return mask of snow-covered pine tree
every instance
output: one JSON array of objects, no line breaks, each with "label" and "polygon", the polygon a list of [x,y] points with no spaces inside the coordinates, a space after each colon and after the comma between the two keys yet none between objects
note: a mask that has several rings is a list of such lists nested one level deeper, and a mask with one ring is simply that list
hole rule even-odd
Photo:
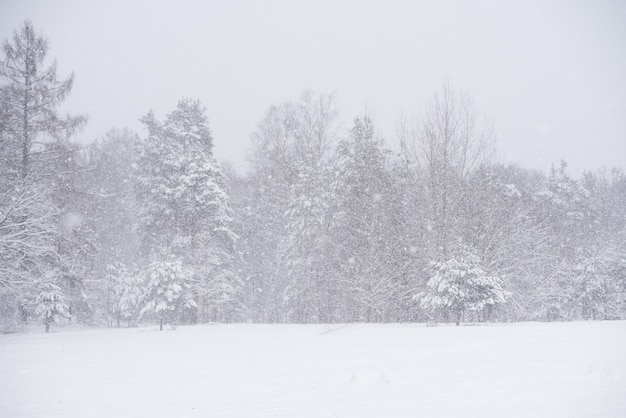
[{"label": "snow-covered pine tree", "polygon": [[244,283],[241,295],[241,303],[248,318],[255,321],[266,322],[286,322],[284,304],[284,292],[287,285],[286,277],[280,273],[280,263],[279,250],[285,229],[285,214],[289,204],[289,196],[295,176],[294,164],[289,136],[290,118],[286,117],[283,107],[272,106],[267,111],[264,118],[259,123],[255,132],[251,135],[252,147],[250,154],[250,173],[237,184],[236,197],[238,225],[237,232],[241,238],[239,243],[242,256],[241,266]]},{"label": "snow-covered pine tree", "polygon": [[392,225],[392,179],[387,160],[390,153],[384,146],[383,141],[376,136],[374,125],[368,117],[355,118],[349,139],[340,142],[337,151],[338,164],[337,177],[334,187],[337,198],[337,210],[334,218],[334,235],[336,246],[336,255],[342,258],[338,275],[342,279],[344,291],[347,297],[346,303],[353,312],[345,312],[349,319],[372,322],[389,321],[397,313],[402,293],[401,284],[406,265],[400,257],[400,239],[391,232],[397,232]]},{"label": "snow-covered pine tree", "polygon": [[126,320],[129,328],[133,318],[137,318],[141,301],[144,294],[143,279],[138,271],[130,272],[122,263],[117,263],[107,266],[107,279],[111,282],[112,297],[113,297],[111,310],[115,317],[117,322],[117,326],[120,327],[120,322],[122,319]]},{"label": "snow-covered pine tree", "polygon": [[433,274],[427,284],[429,291],[425,294],[417,294],[416,298],[424,309],[440,311],[446,319],[452,317],[458,327],[464,315],[467,311],[474,312],[481,312],[487,307],[506,302],[509,292],[503,289],[501,278],[487,274],[481,265],[481,261],[474,249],[460,241],[456,246],[452,248],[448,259],[433,264]]},{"label": "snow-covered pine tree", "polygon": [[597,216],[591,205],[590,193],[576,180],[567,173],[567,162],[562,161],[558,167],[552,166],[549,175],[544,180],[542,189],[535,194],[535,206],[539,216],[545,221],[554,240],[554,258],[552,263],[554,267],[553,279],[545,291],[547,299],[546,304],[546,316],[550,319],[572,319],[580,316],[580,312],[573,308],[571,302],[577,297],[571,295],[579,285],[575,282],[582,276],[576,270],[576,266],[586,259],[585,252],[599,244],[596,230],[598,230]]},{"label": "snow-covered pine tree", "polygon": [[286,276],[288,285],[285,291],[286,306],[290,320],[296,322],[329,322],[336,321],[338,312],[337,299],[341,290],[330,267],[332,263],[331,245],[329,232],[334,198],[332,191],[328,186],[331,181],[330,170],[325,168],[321,161],[312,167],[302,161],[298,182],[292,186],[291,200],[285,215],[286,219],[285,236],[281,246],[281,253],[283,272]]},{"label": "snow-covered pine tree", "polygon": [[161,331],[163,328],[163,322],[169,322],[174,324],[185,315],[186,311],[198,307],[194,300],[192,288],[193,280],[193,272],[184,266],[181,259],[175,259],[170,261],[160,261],[150,264],[145,272],[146,292],[143,298],[143,307],[140,312],[140,317],[144,317],[148,315],[153,315],[158,318]]},{"label": "snow-covered pine tree", "polygon": [[[244,316],[250,320],[262,322],[279,322],[284,320],[283,299],[283,291],[285,286],[277,269],[279,239],[283,236],[278,232],[284,230],[284,222],[283,215],[286,211],[288,190],[287,185],[269,171],[253,165],[251,174],[235,182],[232,187],[233,206],[235,213],[235,230],[239,237],[238,247],[241,252],[241,262],[240,266],[243,283],[242,291],[239,295]],[[274,167],[275,171],[279,171],[279,167]]]},{"label": "snow-covered pine tree", "polygon": [[59,286],[58,286],[51,281],[45,281],[39,284],[39,293],[35,301],[35,312],[44,322],[46,332],[49,332],[50,326],[53,323],[58,323],[59,319],[69,317],[68,307],[65,303],[63,295]]},{"label": "snow-covered pine tree", "polygon": [[137,141],[136,173],[137,177],[136,192],[140,210],[139,223],[144,251],[148,258],[159,257],[160,252],[170,253],[183,258],[196,274],[195,289],[199,299],[200,320],[208,319],[205,315],[210,308],[203,303],[217,300],[221,306],[228,301],[237,287],[237,276],[234,264],[236,254],[235,243],[237,238],[231,229],[231,211],[226,178],[212,155],[213,141],[205,112],[198,100],[182,99],[175,110],[167,115],[164,122],[159,122],[151,112],[141,120],[148,130],[148,136]]}]

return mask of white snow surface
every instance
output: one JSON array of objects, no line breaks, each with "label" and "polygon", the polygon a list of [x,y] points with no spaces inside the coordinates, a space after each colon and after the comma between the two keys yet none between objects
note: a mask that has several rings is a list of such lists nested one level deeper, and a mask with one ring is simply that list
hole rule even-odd
[{"label": "white snow surface", "polygon": [[295,325],[210,325],[169,328],[161,332],[154,328],[80,330],[55,327],[54,332],[0,336],[0,417],[438,417],[626,417],[626,321],[613,322],[537,323],[455,327],[451,326],[428,327],[415,324]]}]

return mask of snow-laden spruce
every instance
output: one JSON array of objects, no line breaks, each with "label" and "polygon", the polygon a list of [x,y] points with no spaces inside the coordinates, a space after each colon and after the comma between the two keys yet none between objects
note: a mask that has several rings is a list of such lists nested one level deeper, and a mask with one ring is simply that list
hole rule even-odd
[{"label": "snow-laden spruce", "polygon": [[448,258],[433,264],[433,276],[427,281],[428,293],[415,296],[423,308],[441,312],[446,317],[452,317],[459,326],[465,312],[481,312],[488,306],[504,303],[510,293],[502,289],[503,282],[501,278],[487,274],[481,265],[481,259],[470,246],[459,242],[453,249]]},{"label": "snow-laden spruce", "polygon": [[140,204],[139,227],[144,256],[150,262],[167,264],[170,255],[177,257],[188,267],[189,274],[193,274],[194,291],[198,304],[198,314],[196,318],[202,321],[209,320],[208,315],[215,315],[220,308],[231,299],[240,283],[234,265],[236,254],[235,243],[237,238],[231,229],[232,218],[226,179],[212,153],[213,141],[204,109],[198,100],[182,99],[174,111],[168,114],[163,122],[158,121],[152,111],[141,120],[148,130],[148,137],[138,139],[136,146],[136,195]]},{"label": "snow-laden spruce", "polygon": [[176,259],[171,261],[161,261],[153,263],[149,266],[146,272],[147,285],[144,300],[144,305],[140,313],[141,317],[152,315],[159,319],[160,327],[162,331],[164,322],[168,322],[173,325],[184,319],[185,312],[198,306],[193,298],[192,287],[192,282],[193,272],[189,269],[184,267],[181,259]]},{"label": "snow-laden spruce", "polygon": [[402,317],[402,295],[406,290],[402,278],[406,273],[407,264],[401,260],[402,242],[394,226],[398,196],[395,196],[389,163],[391,152],[385,146],[384,140],[376,134],[376,128],[368,116],[354,118],[349,138],[339,142],[337,149],[337,174],[333,186],[336,195],[335,212],[333,218],[333,235],[339,268],[337,274],[341,279],[351,311],[350,320],[373,322],[388,321]]},{"label": "snow-laden spruce", "polygon": [[60,319],[69,317],[68,307],[65,302],[63,295],[59,286],[50,281],[45,281],[40,284],[40,291],[35,301],[36,308],[35,312],[44,323],[45,325],[46,332],[49,332],[50,326],[53,323],[58,323]]},{"label": "snow-laden spruce", "polygon": [[144,295],[143,280],[142,276],[136,271],[131,272],[121,263],[110,264],[106,268],[108,273],[106,278],[110,283],[113,295],[111,314],[116,320],[118,328],[121,320],[126,320],[129,328],[132,321],[138,317],[140,304]]}]

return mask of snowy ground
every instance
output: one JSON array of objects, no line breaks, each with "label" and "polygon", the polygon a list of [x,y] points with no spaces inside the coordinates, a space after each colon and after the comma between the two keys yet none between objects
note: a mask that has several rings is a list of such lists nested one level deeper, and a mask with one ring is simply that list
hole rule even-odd
[{"label": "snowy ground", "polygon": [[409,325],[359,325],[337,326],[315,325],[214,325],[186,327],[158,332],[155,328],[87,330],[56,329],[50,334],[0,335],[0,417],[406,417],[626,417],[626,322],[588,322],[584,323],[535,323],[465,327]]}]

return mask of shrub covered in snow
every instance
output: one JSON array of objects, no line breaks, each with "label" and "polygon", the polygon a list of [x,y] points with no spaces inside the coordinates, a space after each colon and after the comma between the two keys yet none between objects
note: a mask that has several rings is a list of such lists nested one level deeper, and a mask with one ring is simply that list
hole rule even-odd
[{"label": "shrub covered in snow", "polygon": [[448,319],[451,315],[458,326],[466,311],[472,311],[479,312],[484,310],[487,306],[504,303],[509,293],[502,289],[502,279],[498,277],[487,274],[481,265],[481,261],[474,249],[467,245],[459,243],[446,260],[433,263],[433,274],[427,283],[429,289],[426,294],[420,294],[415,297],[420,303],[422,308],[434,311],[441,311]]}]

